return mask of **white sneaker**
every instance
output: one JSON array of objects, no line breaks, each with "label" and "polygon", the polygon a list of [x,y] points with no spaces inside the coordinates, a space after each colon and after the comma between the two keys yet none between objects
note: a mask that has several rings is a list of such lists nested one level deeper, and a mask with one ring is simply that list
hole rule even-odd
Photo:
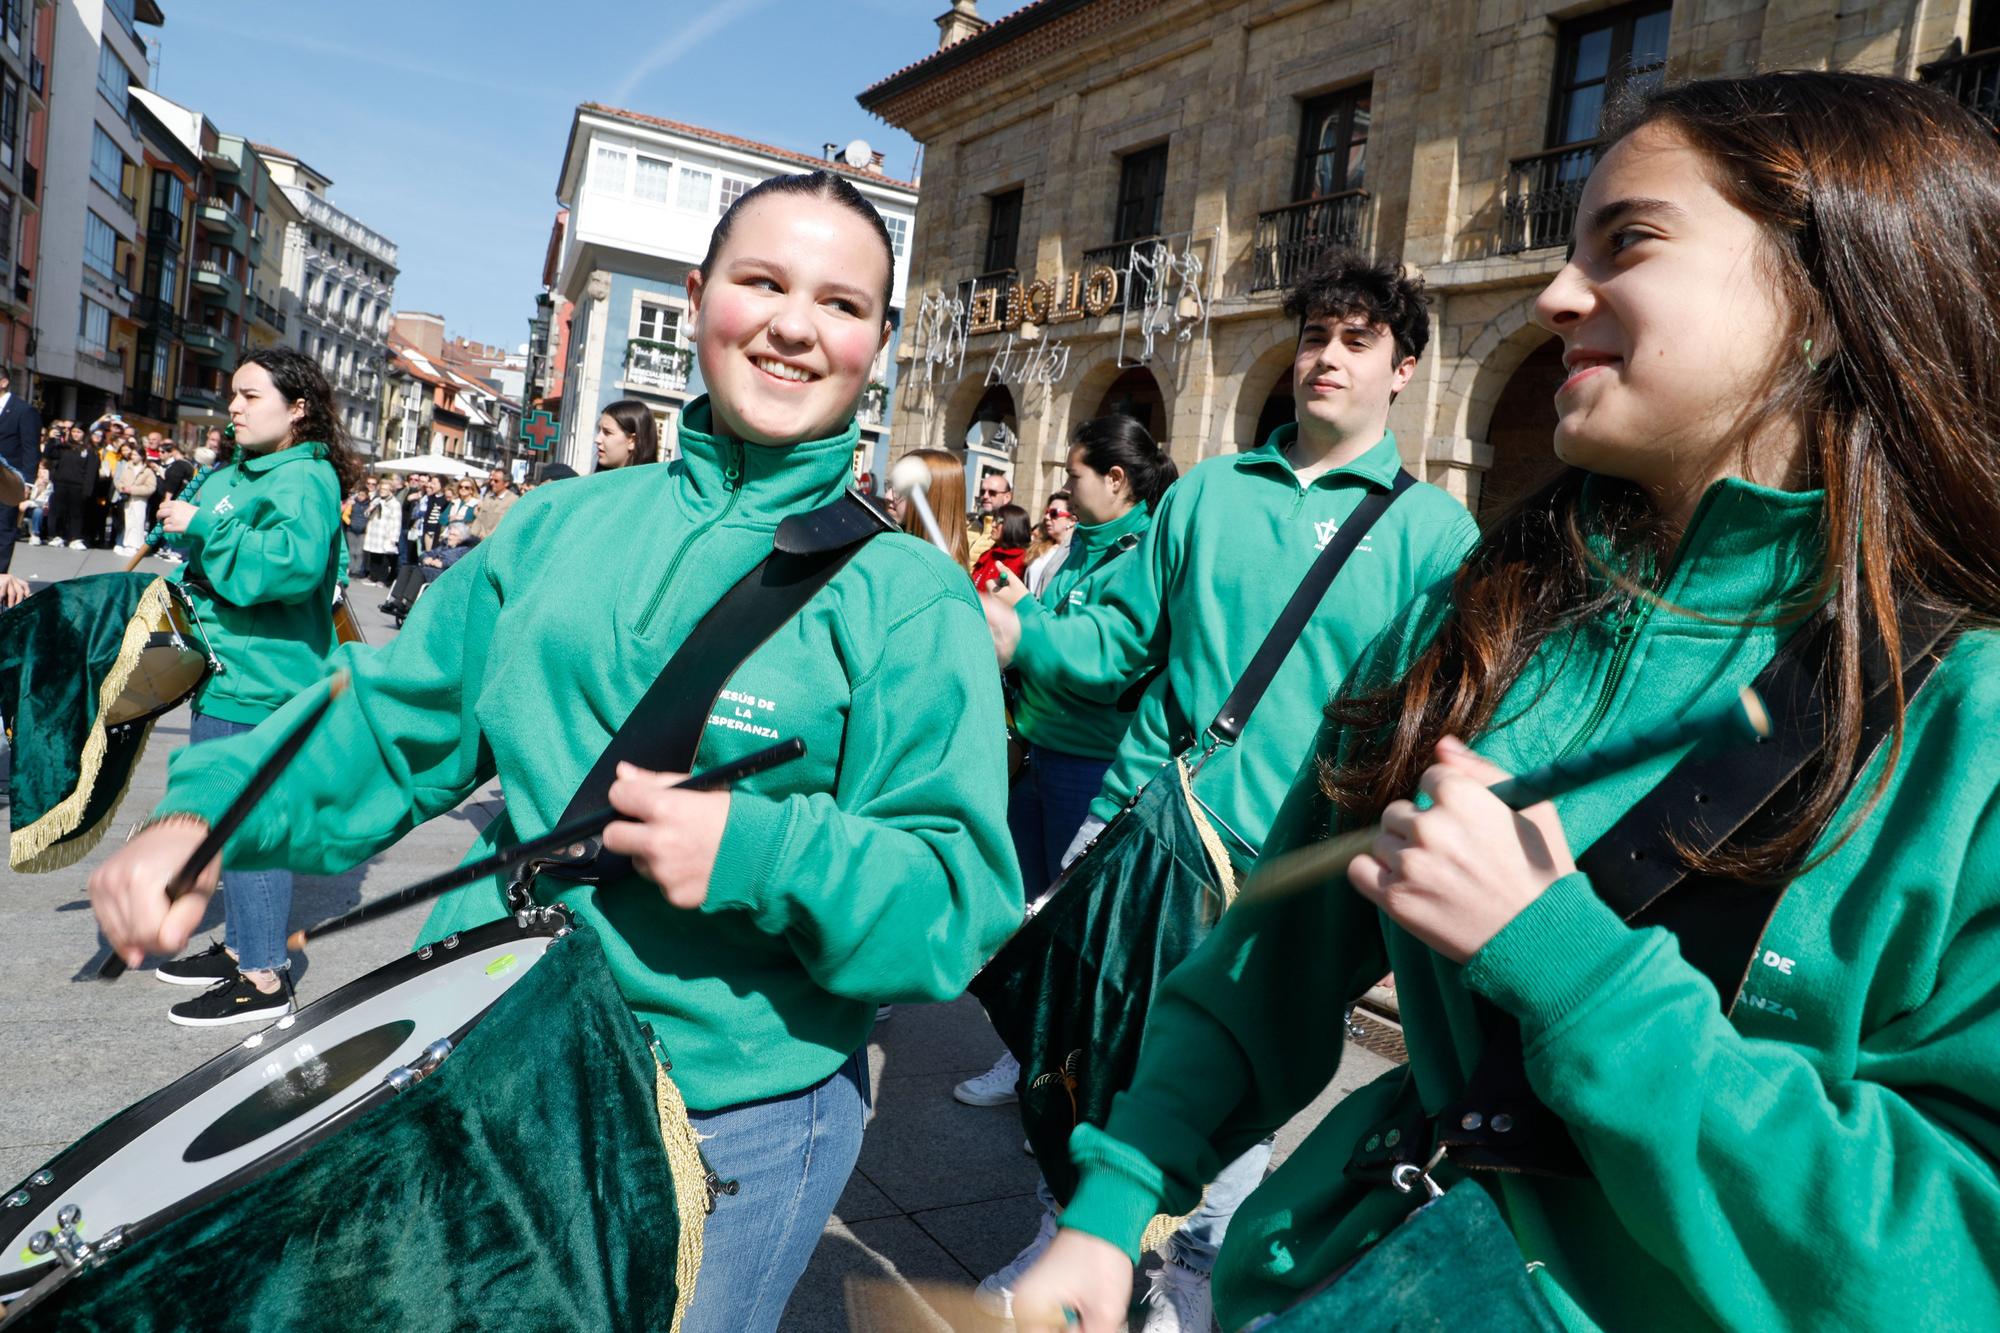
[{"label": "white sneaker", "polygon": [[113,550],[114,554],[123,555],[129,555],[133,553],[133,548],[121,544],[114,546]]},{"label": "white sneaker", "polygon": [[1019,1062],[1011,1052],[1006,1052],[987,1072],[957,1084],[953,1091],[954,1097],[962,1103],[975,1106],[996,1106],[1012,1103],[1017,1100],[1016,1086],[1021,1070]]},{"label": "white sneaker", "polygon": [[1210,1276],[1166,1259],[1151,1275],[1151,1285],[1141,1304],[1147,1313],[1140,1333],[1210,1333],[1215,1328]]},{"label": "white sneaker", "polygon": [[980,1282],[974,1293],[974,1301],[983,1310],[999,1319],[1011,1319],[1012,1287],[1045,1252],[1055,1237],[1058,1223],[1055,1214],[1044,1211],[1035,1237],[1012,1261]]},{"label": "white sneaker", "polygon": [[81,540],[73,540],[68,543],[69,549],[78,550],[83,550],[87,549],[86,543]]},{"label": "white sneaker", "polygon": [[27,544],[34,546],[39,546],[43,544],[43,540],[40,536],[30,535],[27,540]]}]

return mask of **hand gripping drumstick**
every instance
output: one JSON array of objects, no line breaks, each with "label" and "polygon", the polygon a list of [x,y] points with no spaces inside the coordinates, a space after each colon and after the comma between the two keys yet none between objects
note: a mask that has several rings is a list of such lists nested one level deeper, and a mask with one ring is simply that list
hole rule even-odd
[{"label": "hand gripping drumstick", "polygon": [[[598,835],[609,823],[622,817],[615,809],[606,807],[570,820],[540,836],[506,848],[486,858],[459,867],[292,933],[286,942],[289,950],[302,950],[309,938],[318,938],[384,916],[452,889],[523,863],[555,854],[581,855],[583,841]],[[807,751],[804,740],[794,737],[741,758],[691,775],[673,785],[672,790],[715,790],[799,757]]]},{"label": "hand gripping drumstick", "polygon": [[[1571,755],[1495,784],[1489,789],[1512,809],[1521,811],[1709,735],[1759,741],[1772,733],[1771,719],[1756,690],[1744,685],[1733,700],[1707,712],[1694,714],[1593,750]],[[1245,887],[1245,896],[1253,900],[1275,898],[1318,886],[1345,874],[1350,861],[1369,849],[1381,831],[1378,823],[1302,847],[1257,866]]]},{"label": "hand gripping drumstick", "polygon": [[948,555],[953,553],[943,535],[935,515],[928,503],[927,492],[931,482],[929,469],[922,459],[905,455],[893,468],[890,479],[891,488],[915,507],[922,525],[933,544]]},{"label": "hand gripping drumstick", "polygon": [[[171,903],[191,891],[204,868],[219,855],[227,841],[294,758],[327,710],[349,687],[349,674],[344,670],[334,675],[326,695],[311,708],[291,733],[262,763],[248,784],[209,831],[167,887],[166,894]],[[100,967],[96,977],[101,980],[115,980],[127,970],[124,961],[114,952]]]}]

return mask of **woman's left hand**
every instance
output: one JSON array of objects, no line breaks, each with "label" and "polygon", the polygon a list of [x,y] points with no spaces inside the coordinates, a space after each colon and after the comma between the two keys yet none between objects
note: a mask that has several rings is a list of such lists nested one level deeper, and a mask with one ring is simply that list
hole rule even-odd
[{"label": "woman's left hand", "polygon": [[650,771],[622,762],[608,795],[611,806],[629,819],[607,825],[602,843],[607,850],[629,857],[640,872],[659,885],[669,904],[685,909],[698,908],[704,901],[729,815],[731,795],[727,790],[706,792],[671,790],[686,774]]},{"label": "woman's left hand", "polygon": [[162,502],[158,514],[158,519],[165,532],[177,534],[186,532],[194,515],[199,512],[198,506],[175,499]]},{"label": "woman's left hand", "polygon": [[1347,873],[1356,890],[1412,935],[1443,956],[1463,965],[1556,880],[1576,869],[1554,806],[1545,802],[1517,814],[1487,789],[1509,774],[1474,754],[1453,736],[1439,742],[1438,762],[1424,772],[1420,786],[1433,804],[1420,812],[1410,800],[1393,801],[1383,812],[1381,831],[1369,852],[1354,859]]}]

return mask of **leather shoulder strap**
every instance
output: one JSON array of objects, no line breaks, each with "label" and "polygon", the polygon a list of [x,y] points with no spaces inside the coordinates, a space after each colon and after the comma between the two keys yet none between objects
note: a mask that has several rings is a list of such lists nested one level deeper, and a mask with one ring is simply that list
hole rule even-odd
[{"label": "leather shoulder strap", "polygon": [[1240,736],[1247,722],[1349,557],[1392,504],[1417,482],[1407,470],[1399,468],[1389,490],[1370,492],[1351,513],[1318,556],[1276,620],[1206,731],[1221,744],[1233,744]]},{"label": "leather shoulder strap", "polygon": [[[785,518],[777,527],[773,551],[727,591],[700,620],[611,739],[558,819],[558,824],[605,806],[620,761],[651,770],[687,771],[692,765],[708,718],[720,691],[741,665],[838,573],[868,540],[894,527],[885,516],[852,490],[831,505]],[[601,850],[593,841],[585,858],[544,872],[564,879],[609,880],[630,872],[628,859]]]}]

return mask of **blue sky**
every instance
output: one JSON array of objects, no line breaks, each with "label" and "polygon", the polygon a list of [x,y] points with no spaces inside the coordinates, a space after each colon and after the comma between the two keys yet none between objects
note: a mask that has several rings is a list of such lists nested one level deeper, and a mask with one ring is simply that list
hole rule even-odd
[{"label": "blue sky", "polygon": [[[574,106],[594,100],[697,124],[807,152],[859,137],[886,154],[885,171],[906,179],[915,163],[915,141],[862,111],[853,99],[864,87],[936,49],[935,18],[950,0],[653,0],[492,0],[483,4],[414,0],[162,0],[157,91],[210,117],[222,130],[293,152],[334,180],[332,201],[399,245],[398,308],[441,312],[451,333],[511,347],[523,340],[555,207],[553,191]],[[985,0],[980,13],[989,20],[1018,7],[1017,0]]]}]

